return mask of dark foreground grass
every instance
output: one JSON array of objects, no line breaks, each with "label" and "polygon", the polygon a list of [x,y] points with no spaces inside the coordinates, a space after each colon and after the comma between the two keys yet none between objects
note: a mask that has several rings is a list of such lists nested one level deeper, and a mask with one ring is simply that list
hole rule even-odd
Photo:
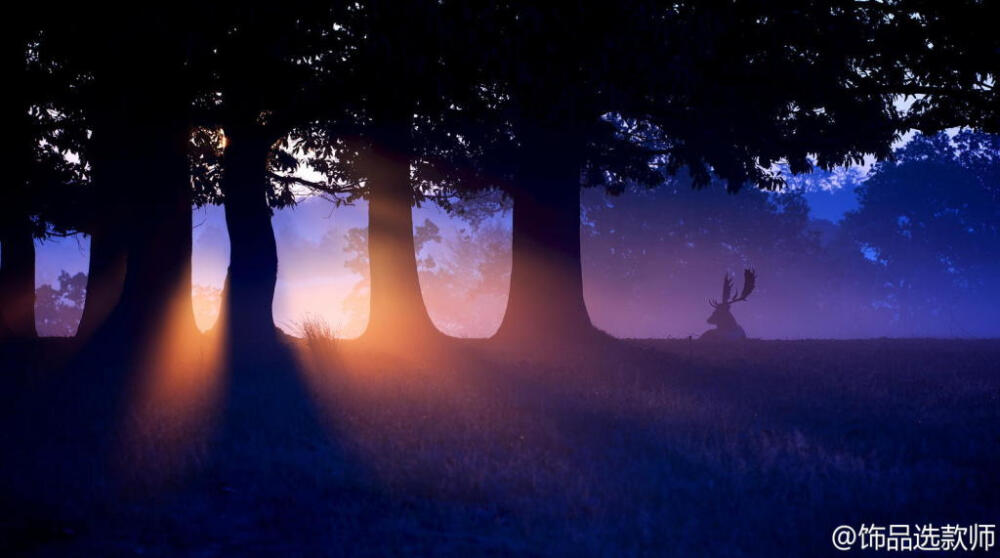
[{"label": "dark foreground grass", "polygon": [[835,525],[867,523],[999,523],[1000,507],[1000,342],[924,340],[750,342],[720,349],[681,341],[629,341],[528,358],[478,342],[451,342],[417,359],[374,354],[349,342],[328,342],[320,336],[292,345],[286,355],[219,372],[210,396],[175,397],[151,415],[135,404],[134,371],[94,364],[61,366],[59,343],[8,349],[3,362],[2,554],[36,556],[334,556],[346,555],[809,556],[835,554],[829,538]]}]

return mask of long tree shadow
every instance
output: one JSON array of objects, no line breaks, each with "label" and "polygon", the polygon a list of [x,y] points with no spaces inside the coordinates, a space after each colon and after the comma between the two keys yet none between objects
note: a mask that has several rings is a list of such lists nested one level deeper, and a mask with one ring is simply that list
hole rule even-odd
[{"label": "long tree shadow", "polygon": [[95,510],[115,497],[116,487],[113,461],[119,446],[122,421],[128,405],[129,387],[133,379],[134,355],[108,347],[42,339],[35,342],[35,350],[17,355],[5,355],[4,362],[11,372],[4,375],[4,394],[10,398],[3,408],[4,446],[10,450],[3,462],[3,538],[11,551],[18,553],[49,543],[72,541],[94,527],[92,520]]},{"label": "long tree shadow", "polygon": [[285,344],[281,344],[251,360],[230,358],[223,366],[227,376],[219,403],[218,416],[195,475],[182,485],[169,489],[169,501],[160,503],[150,512],[173,524],[170,538],[150,541],[154,547],[170,547],[178,551],[209,548],[244,555],[283,553],[321,554],[340,548],[354,536],[338,518],[349,516],[358,519],[380,507],[379,498],[362,468],[324,428],[301,380],[298,364]]},{"label": "long tree shadow", "polygon": [[[996,512],[997,488],[988,484],[999,457],[990,442],[998,415],[983,406],[998,386],[988,364],[999,352],[995,344],[865,346],[757,344],[731,355],[692,354],[671,344],[616,342],[529,360],[488,342],[450,340],[421,353],[377,354],[345,341],[317,344],[292,340],[266,358],[220,363],[214,381],[139,382],[131,369],[96,365],[35,375],[27,392],[35,395],[4,415],[7,443],[23,451],[5,463],[5,517],[34,516],[17,527],[22,551],[103,555],[141,551],[147,555],[380,554],[649,554],[668,548],[685,555],[725,554],[735,547],[747,554],[825,554],[833,524],[867,521],[980,521]],[[177,390],[214,387],[192,405],[171,406],[174,398],[144,400],[137,386],[172,386]],[[122,428],[123,416],[135,421],[152,417],[160,430]],[[171,413],[145,415],[150,407]]]},{"label": "long tree shadow", "polygon": [[127,547],[137,552],[219,547],[253,549],[289,543],[289,533],[322,533],[328,539],[344,531],[322,523],[321,502],[342,504],[343,496],[324,499],[328,479],[351,478],[351,486],[363,486],[363,474],[329,437],[322,436],[292,361],[281,348],[254,365],[223,363],[212,338],[184,339],[189,358],[176,359],[159,351],[122,353],[89,347],[62,366],[43,368],[33,365],[34,355],[4,362],[23,373],[5,375],[6,394],[19,393],[21,398],[4,408],[3,433],[11,457],[4,460],[3,508],[5,543],[12,552],[115,554]]}]

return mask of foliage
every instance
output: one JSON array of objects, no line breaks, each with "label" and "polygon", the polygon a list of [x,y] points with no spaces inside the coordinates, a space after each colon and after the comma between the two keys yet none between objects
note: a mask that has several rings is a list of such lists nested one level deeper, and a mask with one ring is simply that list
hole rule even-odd
[{"label": "foliage", "polygon": [[704,321],[712,311],[706,300],[717,297],[724,272],[739,274],[747,266],[758,270],[759,282],[753,298],[734,313],[751,337],[828,337],[863,336],[885,331],[885,319],[872,306],[877,298],[874,269],[857,250],[845,244],[836,225],[823,236],[809,217],[807,205],[800,191],[771,194],[752,189],[729,195],[724,184],[716,182],[699,191],[692,190],[689,179],[681,177],[654,191],[637,188],[616,198],[594,192],[584,198],[584,270],[589,309],[596,323],[622,335],[645,337],[698,335],[708,327]]},{"label": "foliage", "polygon": [[78,324],[82,315],[86,293],[87,277],[83,272],[72,275],[63,270],[58,277],[58,287],[44,283],[36,289],[36,312],[35,317],[38,334],[43,336],[70,337],[76,334]]},{"label": "foliage", "polygon": [[932,136],[918,136],[897,151],[894,160],[877,165],[871,175],[858,190],[860,208],[847,216],[844,226],[850,238],[877,262],[884,300],[902,322],[917,316],[933,315],[944,321],[968,321],[972,323],[958,325],[961,331],[977,331],[992,319],[988,307],[996,302],[995,286],[1000,279],[1000,168],[998,137],[964,131],[952,138],[943,133]]},{"label": "foliage", "polygon": [[[485,337],[495,332],[506,301],[510,274],[510,229],[497,219],[493,219],[444,231],[432,220],[426,218],[423,223],[415,227],[414,239],[418,258],[418,269],[423,299],[436,326],[447,334],[460,337]],[[368,300],[369,277],[367,229],[353,227],[344,236],[344,251],[349,256],[344,266],[359,277],[344,299],[343,308],[352,326],[348,329],[362,329],[353,325],[363,321],[366,314],[365,305]]]}]

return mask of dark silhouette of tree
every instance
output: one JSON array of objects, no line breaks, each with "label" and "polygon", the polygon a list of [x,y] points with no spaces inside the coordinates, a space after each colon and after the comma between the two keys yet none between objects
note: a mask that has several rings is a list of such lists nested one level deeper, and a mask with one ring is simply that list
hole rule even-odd
[{"label": "dark silhouette of tree", "polygon": [[375,0],[354,4],[342,22],[348,36],[349,89],[355,97],[337,124],[337,131],[347,139],[338,155],[340,162],[330,170],[338,181],[359,185],[369,205],[370,314],[365,337],[383,342],[406,340],[416,343],[439,335],[430,319],[421,296],[413,234],[412,206],[422,201],[425,193],[421,188],[445,144],[453,145],[457,140],[443,124],[443,114],[453,110],[463,94],[474,89],[461,38],[474,32],[468,24],[469,11],[458,3],[420,2],[397,3]]},{"label": "dark silhouette of tree", "polygon": [[[592,331],[583,299],[579,243],[579,188],[589,154],[608,147],[614,127],[605,118],[633,85],[636,57],[652,43],[645,40],[650,27],[637,4],[628,2],[594,8],[545,6],[534,3],[511,2],[498,4],[485,25],[489,44],[484,50],[486,106],[496,106],[499,137],[510,135],[515,141],[506,143],[480,133],[487,147],[485,171],[499,176],[513,202],[513,255],[509,302],[498,336],[506,339],[535,341]],[[619,142],[620,170],[637,170],[640,176],[650,172],[634,165],[638,160],[625,142]]]},{"label": "dark silhouette of tree", "polygon": [[[581,273],[581,186],[595,186],[614,194],[633,186],[661,185],[684,168],[697,188],[719,179],[733,192],[746,185],[777,189],[792,174],[852,163],[870,155],[885,160],[897,135],[912,126],[929,132],[960,125],[998,132],[996,79],[1000,41],[988,26],[998,13],[996,4],[973,0],[942,3],[925,0],[774,2],[618,2],[601,6],[551,6],[517,0],[487,3],[366,1],[351,3],[246,4],[230,9],[185,2],[123,10],[111,6],[71,5],[55,13],[18,18],[4,40],[5,72],[19,83],[8,106],[11,163],[0,216],[0,336],[32,337],[33,238],[82,230],[93,238],[86,301],[80,331],[89,336],[101,327],[135,336],[151,333],[170,309],[178,329],[195,331],[190,296],[191,204],[223,202],[232,246],[225,314],[235,336],[253,341],[274,335],[271,307],[278,265],[270,209],[293,203],[295,185],[344,199],[368,198],[372,338],[420,341],[437,335],[421,298],[412,206],[432,200],[457,213],[488,189],[502,186],[514,206],[511,294],[498,337],[516,341],[593,337]],[[906,160],[880,169],[864,208],[881,227],[879,182],[911,168]],[[888,232],[854,228],[874,260],[896,251]],[[993,172],[985,148],[967,147],[947,165]],[[328,180],[314,183],[292,176],[303,156]],[[942,278],[965,265],[960,249],[950,256]],[[908,113],[896,109],[900,95],[919,95]],[[958,141],[978,146],[988,141],[966,133]]]},{"label": "dark silhouette of tree", "polygon": [[992,133],[1000,133],[1000,90],[997,86],[997,76],[1000,71],[1000,37],[993,30],[992,22],[1000,18],[1000,5],[994,2],[979,0],[958,0],[951,2],[935,2],[931,0],[895,0],[891,2],[865,2],[862,8],[877,18],[886,40],[882,41],[877,55],[886,60],[899,60],[897,65],[883,65],[881,74],[868,76],[870,81],[867,87],[889,89],[908,96],[914,101],[907,119],[909,126],[930,135],[948,126],[962,125]]},{"label": "dark silhouette of tree", "polygon": [[34,248],[35,224],[32,219],[30,176],[38,141],[33,120],[29,112],[32,101],[29,78],[28,44],[33,38],[31,20],[17,22],[5,37],[3,46],[4,72],[17,86],[12,88],[12,99],[7,101],[4,121],[8,123],[9,146],[5,151],[11,150],[2,210],[0,210],[0,339],[13,338],[30,338],[36,335],[34,320]]},{"label": "dark silhouette of tree", "polygon": [[103,328],[109,340],[124,335],[135,341],[165,325],[169,310],[172,319],[169,327],[185,332],[196,332],[190,300],[191,219],[192,191],[187,159],[192,127],[192,102],[197,78],[200,35],[193,3],[174,3],[168,6],[142,6],[125,12],[113,6],[69,5],[51,25],[46,44],[64,67],[76,77],[75,95],[84,111],[90,136],[85,151],[91,170],[93,207],[85,230],[92,234],[92,257],[88,280],[88,297],[80,332],[88,336]]},{"label": "dark silhouette of tree", "polygon": [[[532,341],[553,336],[578,336],[591,330],[583,298],[579,246],[579,185],[601,185],[620,191],[627,177],[653,183],[646,161],[669,174],[687,167],[697,185],[705,185],[713,175],[726,180],[734,191],[748,182],[768,189],[782,185],[782,176],[771,168],[783,160],[794,173],[857,162],[865,155],[887,158],[893,137],[908,125],[892,105],[895,97],[923,79],[906,70],[906,62],[922,67],[926,62],[902,54],[962,25],[941,9],[942,29],[920,27],[901,36],[892,17],[909,17],[922,3],[888,2],[878,10],[850,2],[777,3],[745,2],[616,3],[599,9],[550,7],[511,1],[497,8],[498,25],[505,30],[494,69],[520,149],[514,162],[514,253],[510,303],[498,336]],[[923,125],[940,127],[968,122],[968,114],[944,109]],[[994,70],[975,65],[982,76]]]},{"label": "dark silhouette of tree", "polygon": [[67,234],[79,229],[78,205],[86,179],[84,165],[78,157],[84,135],[79,114],[67,105],[67,75],[49,56],[42,43],[48,38],[37,10],[27,9],[11,17],[11,26],[3,37],[3,70],[14,85],[10,89],[3,120],[6,124],[5,151],[8,155],[7,175],[2,193],[4,201],[0,209],[0,340],[10,338],[26,339],[36,336],[34,308],[35,281],[35,238]]},{"label": "dark silhouette of tree", "polygon": [[[884,305],[891,309],[900,324],[921,324],[927,316],[935,316],[957,332],[982,331],[982,324],[994,319],[987,307],[996,300],[995,287],[1000,278],[1000,185],[1000,139],[994,136],[964,130],[953,139],[943,133],[932,136],[916,136],[896,153],[894,160],[877,165],[870,177],[858,190],[860,208],[846,217],[844,226],[849,238],[877,264]],[[962,323],[954,315],[964,315],[968,323]]]},{"label": "dark silhouette of tree", "polygon": [[[296,127],[307,124],[325,112],[318,102],[315,59],[330,55],[335,42],[317,31],[331,25],[330,10],[301,2],[280,4],[252,2],[233,8],[218,8],[208,16],[213,25],[208,41],[210,53],[208,57],[213,78],[207,82],[198,102],[207,128],[196,137],[200,151],[208,153],[204,161],[195,161],[196,182],[204,182],[202,190],[216,191],[224,206],[231,249],[222,316],[232,338],[244,347],[261,346],[274,338],[272,304],[278,268],[278,258],[270,210],[294,204],[293,186],[323,187],[291,175],[300,165],[289,149],[293,147]],[[323,97],[321,102],[337,105],[336,96]]]}]

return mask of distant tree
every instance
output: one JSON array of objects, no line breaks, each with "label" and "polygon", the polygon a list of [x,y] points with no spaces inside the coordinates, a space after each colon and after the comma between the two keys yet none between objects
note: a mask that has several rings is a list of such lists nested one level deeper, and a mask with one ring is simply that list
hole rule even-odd
[{"label": "distant tree", "polygon": [[36,291],[36,323],[39,334],[45,336],[70,337],[76,334],[83,310],[86,292],[87,276],[82,272],[72,275],[65,271],[61,271],[58,278],[58,288],[48,284],[41,285]]},{"label": "distant tree", "polygon": [[[894,160],[878,164],[858,191],[860,207],[847,215],[844,226],[849,238],[877,264],[881,279],[883,302],[894,314],[902,326],[918,327],[932,317],[956,334],[984,330],[983,325],[992,319],[990,308],[997,299],[996,286],[1000,280],[1000,151],[999,137],[970,131],[963,131],[953,138],[944,133],[928,136],[918,135],[897,151]],[[957,315],[969,317],[965,324]]]},{"label": "distant tree", "polygon": [[750,336],[826,337],[855,336],[861,331],[884,335],[885,316],[871,307],[878,297],[875,269],[852,244],[846,243],[838,226],[832,223],[820,235],[801,190],[771,193],[751,188],[733,196],[719,179],[698,191],[691,187],[691,178],[682,172],[653,191],[637,185],[617,197],[600,191],[586,191],[583,200],[583,263],[588,308],[596,323],[623,336],[695,336],[705,328],[706,300],[719,297],[719,276],[727,271],[737,276],[749,265],[757,269],[759,277],[752,301],[733,311]]},{"label": "distant tree", "polygon": [[510,229],[502,222],[492,220],[464,226],[442,237],[434,249],[433,266],[422,265],[419,270],[422,288],[430,313],[438,327],[448,334],[463,337],[486,337],[495,333],[504,309],[508,293],[510,276]]},{"label": "distant tree", "polygon": [[344,267],[356,274],[359,278],[342,302],[342,309],[347,315],[347,329],[363,332],[368,313],[361,310],[369,300],[371,283],[370,278],[370,267],[368,255],[368,232],[366,228],[354,228],[348,229],[344,237],[345,242],[343,250],[349,256],[344,263]]},{"label": "distant tree", "polygon": [[222,290],[212,286],[195,284],[193,294],[193,301],[195,317],[196,322],[200,328],[207,329],[213,326],[216,322],[219,316],[222,304]]}]

